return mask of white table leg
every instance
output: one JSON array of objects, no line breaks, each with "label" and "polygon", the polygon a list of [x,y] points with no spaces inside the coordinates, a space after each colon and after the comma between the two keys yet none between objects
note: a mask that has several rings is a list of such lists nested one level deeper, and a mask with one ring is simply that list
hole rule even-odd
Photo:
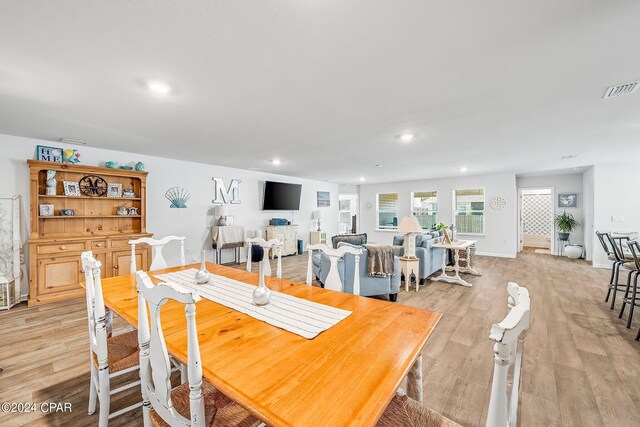
[{"label": "white table leg", "polygon": [[401,274],[404,274],[405,282],[405,292],[408,292],[409,290],[409,286],[410,276],[408,276],[407,269],[407,267],[403,265],[403,266],[401,269]]}]

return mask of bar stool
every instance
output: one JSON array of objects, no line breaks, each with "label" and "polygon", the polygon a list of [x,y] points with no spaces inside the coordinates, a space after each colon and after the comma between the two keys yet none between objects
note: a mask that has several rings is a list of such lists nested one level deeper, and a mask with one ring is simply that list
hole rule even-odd
[{"label": "bar stool", "polygon": [[[613,291],[612,299],[610,309],[614,310],[617,291],[625,288],[625,284],[619,284],[619,278],[620,270],[629,272],[631,271],[622,265],[626,262],[634,261],[630,255],[626,255],[623,250],[622,247],[623,240],[629,241],[629,237],[625,236],[614,238],[611,233],[605,232],[607,233],[601,233],[609,243],[612,252],[606,251],[610,260],[614,261],[612,268],[612,279],[608,287],[607,297],[604,302],[608,301],[611,291]],[[618,244],[614,241],[619,240]]]},{"label": "bar stool", "polygon": [[596,235],[602,246],[609,260],[613,262],[611,269],[611,275],[607,293],[605,300],[606,303],[609,299],[614,282],[614,278],[616,277],[616,273],[618,269],[619,263],[612,249],[610,249],[607,243],[608,238],[605,236],[609,233],[603,233],[596,231]]},{"label": "bar stool", "polygon": [[[635,261],[629,262],[625,262],[621,267],[628,269],[629,273],[624,297],[622,299],[622,307],[618,317],[622,318],[625,310],[626,304],[630,304],[630,310],[627,323],[627,328],[631,328],[632,319],[635,306],[640,306],[640,301],[636,301],[637,287],[638,277],[640,273],[640,246],[637,240],[627,241],[627,244]],[[632,291],[631,288],[631,280],[632,274],[634,277]],[[628,296],[631,290],[631,297]]]}]

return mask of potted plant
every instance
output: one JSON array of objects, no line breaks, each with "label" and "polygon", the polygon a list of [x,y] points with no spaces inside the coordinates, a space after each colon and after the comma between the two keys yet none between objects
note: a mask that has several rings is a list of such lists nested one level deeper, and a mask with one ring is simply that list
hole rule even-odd
[{"label": "potted plant", "polygon": [[439,232],[439,233],[441,237],[444,233],[444,229],[448,227],[443,223],[442,224],[441,222],[434,225],[434,229]]},{"label": "potted plant", "polygon": [[574,217],[572,214],[566,213],[566,209],[562,214],[555,215],[555,221],[558,232],[558,239],[562,241],[567,241],[571,232],[580,224]]}]

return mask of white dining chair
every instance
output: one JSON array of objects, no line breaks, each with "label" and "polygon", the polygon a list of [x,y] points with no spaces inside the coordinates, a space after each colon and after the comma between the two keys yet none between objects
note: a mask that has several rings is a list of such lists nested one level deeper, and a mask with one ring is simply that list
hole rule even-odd
[{"label": "white dining chair", "polygon": [[[486,427],[516,427],[524,336],[530,325],[530,299],[528,290],[515,283],[509,283],[507,287],[509,312],[505,318],[499,323],[492,325],[489,338],[494,342],[494,368]],[[460,427],[458,424],[407,396],[402,389],[398,394],[394,397],[379,421],[376,427],[397,427],[401,426],[426,427]],[[422,384],[421,377],[417,379],[421,388]]]},{"label": "white dining chair", "polygon": [[88,319],[90,370],[90,388],[88,414],[91,415],[95,412],[98,399],[100,404],[98,425],[102,427],[107,426],[108,420],[142,406],[141,402],[110,413],[110,396],[139,385],[139,380],[130,382],[111,390],[111,379],[139,370],[139,361],[137,335],[135,330],[121,335],[109,336],[107,320],[107,315],[104,304],[101,281],[101,263],[94,258],[92,252],[88,251],[81,254],[81,260],[86,282],[86,300]]},{"label": "white dining chair", "polygon": [[143,244],[149,244],[152,248],[152,260],[149,269],[150,271],[162,269],[169,267],[162,253],[165,246],[169,243],[175,241],[180,241],[180,265],[184,266],[186,264],[184,244],[186,238],[178,236],[168,236],[161,239],[143,238],[128,241],[131,246],[130,274],[134,274],[137,270],[135,251],[136,245]]},{"label": "white dining chair", "polygon": [[359,266],[362,253],[361,249],[349,246],[342,246],[336,249],[324,244],[313,244],[307,245],[308,259],[306,285],[312,285],[313,251],[316,250],[327,255],[330,261],[329,271],[324,282],[324,288],[341,292],[345,290],[338,271],[338,260],[348,254],[353,254],[355,257],[355,266],[353,284],[353,295],[360,295],[360,268]]},{"label": "white dining chair", "polygon": [[[139,270],[136,274],[138,294],[138,337],[140,349],[140,372],[143,403],[143,418],[144,426],[158,425],[208,427],[215,423],[216,426],[229,426],[256,427],[262,424],[247,411],[210,385],[203,377],[196,322],[196,302],[201,299],[196,292],[188,290],[176,284],[162,283],[154,285],[146,273]],[[163,334],[160,316],[162,307],[169,299],[185,305],[187,336],[187,361],[188,381],[175,388],[171,388],[170,375],[170,361]]]},{"label": "white dining chair", "polygon": [[261,262],[265,276],[271,276],[271,268],[268,254],[271,249],[277,257],[277,265],[276,278],[282,278],[282,270],[281,255],[283,244],[280,240],[274,239],[267,241],[259,237],[255,238],[250,238],[246,239],[245,244],[247,248],[247,271],[251,273],[252,260],[251,247],[255,244],[261,247],[264,252],[263,257]]}]

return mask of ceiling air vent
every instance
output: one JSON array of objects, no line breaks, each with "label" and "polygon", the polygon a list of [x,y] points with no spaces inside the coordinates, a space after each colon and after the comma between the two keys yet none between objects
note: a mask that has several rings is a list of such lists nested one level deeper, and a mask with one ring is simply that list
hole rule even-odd
[{"label": "ceiling air vent", "polygon": [[604,99],[608,98],[612,98],[632,93],[637,90],[639,85],[640,85],[640,81],[634,81],[614,86],[608,87],[603,97]]}]

